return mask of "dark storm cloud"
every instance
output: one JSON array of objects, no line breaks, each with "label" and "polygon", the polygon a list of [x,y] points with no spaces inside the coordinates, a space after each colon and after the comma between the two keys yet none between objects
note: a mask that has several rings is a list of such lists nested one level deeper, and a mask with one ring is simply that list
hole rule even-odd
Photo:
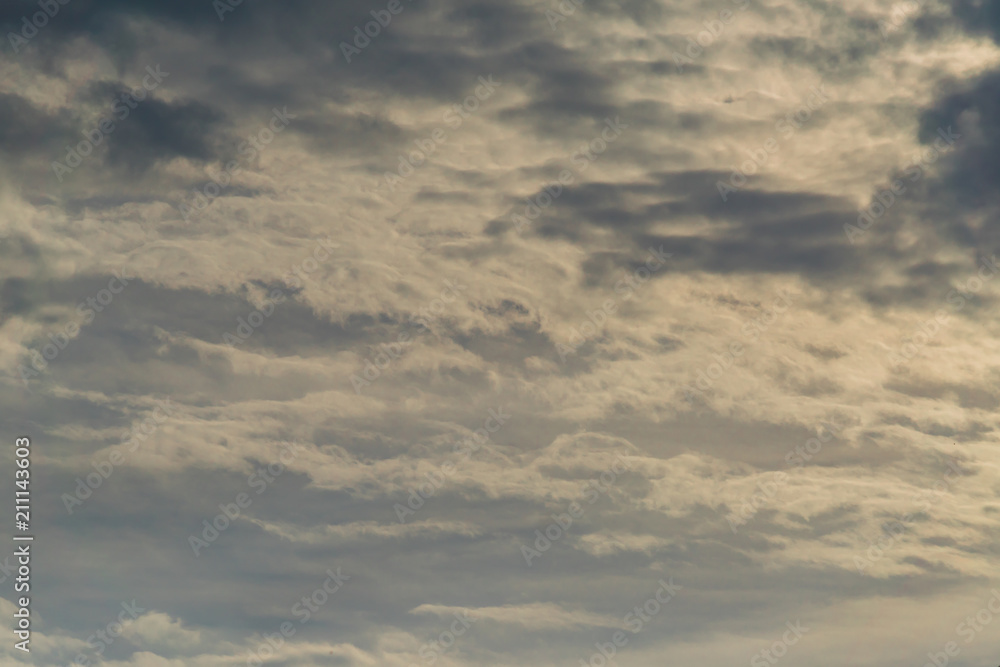
[{"label": "dark storm cloud", "polygon": [[[635,183],[616,184],[593,182],[567,188],[531,225],[534,232],[544,237],[563,238],[582,243],[593,235],[589,227],[611,230],[640,254],[651,246],[675,255],[671,265],[658,277],[674,271],[702,270],[717,273],[794,273],[815,281],[852,281],[867,270],[877,270],[878,261],[888,259],[875,243],[866,247],[851,246],[844,233],[844,224],[855,223],[858,215],[844,199],[818,194],[774,192],[750,189],[730,195],[730,201],[722,202],[717,189],[717,182],[726,182],[731,174],[720,172],[687,172],[655,175],[655,184]],[[595,252],[585,263],[584,270],[593,285],[602,271],[628,267],[625,254],[616,259],[604,252]],[[691,227],[693,219],[708,221],[694,235],[687,230],[674,236],[649,232],[651,226],[674,223],[683,228]],[[504,218],[491,224],[486,230],[495,233],[509,226]],[[638,204],[640,196],[652,203]]]},{"label": "dark storm cloud", "polygon": [[[404,3],[402,12],[348,65],[341,53],[340,42],[353,43],[352,28],[371,20],[368,9],[351,3],[325,3],[303,0],[280,5],[244,2],[220,22],[210,2],[175,3],[73,2],[62,8],[29,47],[46,54],[45,34],[62,39],[71,34],[88,36],[112,52],[133,49],[132,59],[142,45],[131,38],[125,19],[143,18],[211,32],[213,49],[229,56],[204,71],[198,63],[164,62],[163,68],[176,73],[168,85],[183,85],[185,79],[206,74],[215,84],[212,102],[145,103],[118,130],[124,137],[107,148],[111,162],[141,169],[175,155],[199,160],[228,157],[206,144],[207,133],[218,125],[221,115],[237,111],[246,118],[254,108],[262,113],[279,103],[302,111],[328,102],[347,103],[356,89],[380,90],[398,96],[430,99],[438,103],[459,102],[472,93],[480,76],[493,75],[509,87],[520,86],[530,94],[523,108],[507,110],[508,118],[542,135],[570,135],[573,129],[566,119],[601,119],[614,112],[615,73],[598,70],[585,56],[550,42],[544,14],[520,6],[494,2],[454,5],[441,2],[429,6]],[[361,146],[400,149],[412,140],[386,120],[366,114],[335,114],[307,117],[292,126],[292,132],[308,136],[310,149],[355,155]],[[252,75],[254,64],[269,68],[275,48],[298,63],[290,77],[267,81]],[[449,39],[428,41],[427,21],[435,20]],[[8,9],[6,20],[15,22],[20,16],[17,9]],[[490,49],[490,39],[507,46],[502,50]],[[429,18],[432,12],[443,12],[443,20]],[[106,41],[104,33],[115,35],[115,45]],[[150,45],[162,51],[165,44]]]},{"label": "dark storm cloud", "polygon": [[0,93],[0,151],[23,158],[29,152],[48,150],[55,153],[61,149],[61,139],[68,137],[75,128],[68,110],[53,112],[40,108],[18,94]]},{"label": "dark storm cloud", "polygon": [[[236,148],[230,144],[228,154],[224,153],[220,134],[225,128],[225,117],[223,113],[198,100],[167,102],[150,96],[136,103],[133,110],[119,102],[130,90],[113,82],[102,82],[93,85],[90,92],[93,100],[107,103],[110,99],[117,103],[102,117],[117,121],[115,129],[108,136],[105,158],[111,167],[123,166],[132,172],[143,172],[159,161],[180,157],[203,162],[232,156]],[[129,114],[122,117],[127,108]]]},{"label": "dark storm cloud", "polygon": [[[530,118],[543,129],[551,131],[556,129],[556,119],[565,124],[566,120],[579,118],[599,121],[615,112],[614,95],[615,81],[611,73],[590,66],[582,55],[575,51],[550,43],[528,44],[518,52],[515,58],[505,63],[509,69],[515,69],[520,72],[531,72],[534,80],[529,84],[533,95],[533,101],[519,113]],[[544,63],[543,67],[529,66],[529,63]],[[518,116],[518,111],[510,111],[509,115]],[[507,78],[515,78],[512,72]]]},{"label": "dark storm cloud", "polygon": [[1000,41],[1000,3],[996,0],[952,0],[950,4],[953,14],[962,24],[969,31],[980,34],[984,33]]},{"label": "dark storm cloud", "polygon": [[[510,44],[531,33],[540,34],[547,26],[542,15],[519,6],[496,2],[482,2],[452,6],[442,2],[430,6],[404,2],[402,11],[348,67],[338,45],[342,42],[352,44],[354,27],[372,21],[371,7],[358,2],[306,0],[293,0],[281,4],[244,2],[219,17],[213,3],[201,0],[129,2],[125,0],[74,0],[63,7],[39,33],[39,39],[50,34],[88,36],[110,49],[103,39],[113,35],[117,44],[130,36],[123,20],[137,18],[165,22],[169,27],[206,29],[217,41],[216,45],[229,52],[267,57],[267,49],[278,45],[286,55],[316,55],[318,49],[330,56],[315,64],[330,74],[332,64],[340,79],[378,86],[387,85],[400,92],[417,95],[457,93],[468,80],[485,73],[483,69],[469,69],[476,57],[457,55],[462,44],[484,48],[487,33],[499,43]],[[420,38],[407,38],[407,31],[399,25],[409,20],[418,24],[429,11],[444,9],[443,29],[463,28],[446,43],[425,44]],[[32,2],[6,7],[0,12],[0,24],[10,31],[18,27],[25,13],[39,8]]]},{"label": "dark storm cloud", "polygon": [[[930,228],[943,239],[958,246],[975,248],[979,253],[988,256],[1000,249],[1000,230],[994,222],[995,215],[989,214],[984,224],[971,225],[969,216],[977,212],[994,211],[1000,202],[997,195],[996,183],[1000,175],[1000,71],[994,70],[966,80],[950,79],[942,85],[935,100],[920,116],[918,139],[928,148],[942,136],[942,131],[960,135],[955,150],[939,158],[939,173],[927,183],[921,194]],[[1000,1],[972,2],[959,0],[950,4],[953,15],[966,30],[974,34],[988,34],[996,40],[1000,37]]]},{"label": "dark storm cloud", "polygon": [[[270,19],[286,13],[300,13],[319,4],[312,0],[291,0],[278,6],[268,3],[242,3],[231,12],[224,12],[222,21],[213,3],[200,0],[135,0],[72,0],[66,3],[59,2],[58,10],[39,34],[54,33],[64,37],[68,35],[90,35],[99,39],[121,34],[124,19],[143,18],[158,20],[181,27],[219,27],[224,23],[244,24],[251,17]],[[4,26],[4,31],[22,28],[22,18],[40,11],[37,1],[6,4],[0,11],[0,26]],[[347,3],[333,3],[341,7]]]},{"label": "dark storm cloud", "polygon": [[[24,159],[24,168],[12,176],[28,183],[33,188],[48,190],[62,181],[70,187],[98,173],[117,181],[136,181],[154,164],[178,157],[205,163],[232,154],[235,142],[225,137],[225,115],[205,104],[195,101],[165,102],[149,94],[140,102],[130,99],[132,109],[122,101],[129,89],[117,82],[100,82],[92,85],[73,106],[50,110],[38,107],[22,97],[12,94],[0,94],[0,151]],[[123,200],[138,201],[151,198],[146,192],[133,192]],[[113,123],[101,130],[101,121]],[[73,173],[78,166],[81,173]]]},{"label": "dark storm cloud", "polygon": [[[954,90],[945,92],[921,117],[919,137],[924,144],[932,144],[939,136],[939,128],[952,128],[963,135],[957,152],[945,157],[946,168],[942,182],[931,194],[946,197],[948,203],[965,210],[998,205],[996,183],[1000,174],[1000,72],[994,70],[973,81],[954,82],[950,87]],[[985,238],[980,239],[995,249],[1000,243],[996,228],[991,224],[981,232]],[[953,224],[961,224],[962,220],[955,220]]]}]

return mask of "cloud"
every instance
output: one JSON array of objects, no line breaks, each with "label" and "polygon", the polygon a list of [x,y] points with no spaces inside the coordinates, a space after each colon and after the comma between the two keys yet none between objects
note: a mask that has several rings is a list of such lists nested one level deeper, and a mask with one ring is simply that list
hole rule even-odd
[{"label": "cloud", "polygon": [[[4,6],[0,214],[0,409],[7,431],[34,438],[39,534],[33,603],[37,664],[53,667],[74,661],[128,600],[149,608],[100,658],[109,665],[238,665],[291,625],[271,661],[297,665],[423,665],[433,641],[440,665],[566,664],[594,653],[593,631],[629,633],[620,658],[640,666],[683,661],[712,666],[750,660],[798,618],[812,629],[795,649],[796,659],[821,667],[843,663],[841,646],[858,646],[851,664],[903,666],[942,648],[995,583],[997,348],[991,317],[997,285],[977,273],[995,253],[996,106],[1000,66],[993,3],[927,5],[884,38],[878,26],[893,5],[587,1],[552,28],[557,2],[407,2],[385,23],[389,3],[243,2],[220,15],[212,2],[69,1],[15,52],[8,37],[39,5]],[[52,168],[158,66],[169,75],[60,181]],[[685,591],[633,639],[623,619],[671,576]],[[187,541],[242,494],[253,500],[197,559]],[[520,552],[576,501],[586,509],[530,568]],[[239,145],[264,129],[277,108],[295,118],[250,160]],[[242,166],[196,215],[182,209],[235,159]],[[258,496],[255,485],[287,441],[303,448]],[[461,454],[492,411],[512,415],[475,453]],[[453,648],[438,650],[458,611],[480,618]],[[146,437],[106,478],[99,471],[137,429]],[[338,567],[352,578],[322,605],[312,596]],[[97,474],[99,485],[70,515],[62,499]],[[970,663],[996,649],[984,632],[961,653]],[[877,204],[886,208],[858,239],[844,232]],[[959,139],[909,172],[950,126]],[[419,512],[400,521],[394,507],[419,489]],[[370,42],[347,63],[340,45],[356,39],[355,26]],[[156,405],[170,399],[174,413],[144,434]],[[654,250],[670,260],[630,287]],[[618,456],[630,466],[609,485],[599,481]],[[679,70],[675,56],[701,41],[702,54]],[[710,31],[723,8],[737,16],[718,36]],[[501,82],[487,100],[475,96],[482,77]],[[803,106],[820,85],[830,100],[812,109]],[[403,162],[413,169],[395,188],[385,186]],[[595,479],[607,488],[590,505],[584,495]],[[748,520],[733,531],[726,518],[747,507]],[[7,645],[0,654],[13,665],[24,660]],[[374,376],[360,391],[351,376]]]}]

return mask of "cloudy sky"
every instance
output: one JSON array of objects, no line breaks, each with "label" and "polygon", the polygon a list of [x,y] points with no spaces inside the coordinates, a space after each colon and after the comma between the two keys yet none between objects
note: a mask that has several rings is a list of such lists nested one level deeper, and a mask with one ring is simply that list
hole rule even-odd
[{"label": "cloudy sky", "polygon": [[[159,667],[252,665],[394,667],[749,665],[994,666],[1000,653],[1000,527],[998,282],[1000,142],[1000,3],[995,0],[561,0],[243,0],[46,0],[0,4],[0,336],[3,498],[14,498],[13,440],[32,438],[32,652],[13,648],[14,559],[2,560],[3,665]],[[3,534],[16,532],[9,504]]]}]

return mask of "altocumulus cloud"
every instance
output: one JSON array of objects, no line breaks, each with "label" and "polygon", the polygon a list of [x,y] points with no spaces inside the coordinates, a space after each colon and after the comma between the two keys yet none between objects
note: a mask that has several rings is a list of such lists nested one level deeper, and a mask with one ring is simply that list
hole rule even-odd
[{"label": "altocumulus cloud", "polygon": [[[265,664],[442,665],[697,664],[709,667],[776,660],[823,666],[908,667],[936,659],[984,665],[1000,648],[983,611],[996,582],[998,354],[994,324],[1000,130],[997,2],[926,4],[893,23],[894,3],[437,1],[368,3],[48,0],[0,5],[5,56],[0,86],[0,361],[0,410],[8,439],[32,437],[31,656],[2,642],[0,663],[61,667],[78,659],[124,666]],[[259,497],[249,484],[278,460],[284,467]],[[655,592],[675,581],[684,588],[654,613]],[[97,643],[132,601],[142,611]],[[0,614],[11,620],[20,600],[0,596]],[[854,558],[891,542],[859,572]],[[13,475],[1,474],[0,495],[13,498]],[[491,409],[504,423],[489,431]]]}]

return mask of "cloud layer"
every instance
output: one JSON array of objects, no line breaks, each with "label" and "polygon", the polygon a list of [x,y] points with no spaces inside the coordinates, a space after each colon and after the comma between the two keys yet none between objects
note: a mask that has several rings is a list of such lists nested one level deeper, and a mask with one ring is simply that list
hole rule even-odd
[{"label": "cloud layer", "polygon": [[[57,1],[4,6],[0,123],[0,397],[7,441],[26,434],[34,441],[36,551],[32,655],[0,645],[3,661],[57,667],[78,658],[122,667],[278,664],[375,666],[603,664],[699,664],[916,665],[943,651],[959,667],[994,661],[1000,640],[992,609],[1000,518],[997,419],[1000,347],[991,315],[997,303],[998,2],[583,1],[260,2]],[[140,610],[106,641],[124,605]],[[665,582],[681,586],[667,604],[655,596]],[[0,610],[11,619],[15,594],[5,588]]]}]

